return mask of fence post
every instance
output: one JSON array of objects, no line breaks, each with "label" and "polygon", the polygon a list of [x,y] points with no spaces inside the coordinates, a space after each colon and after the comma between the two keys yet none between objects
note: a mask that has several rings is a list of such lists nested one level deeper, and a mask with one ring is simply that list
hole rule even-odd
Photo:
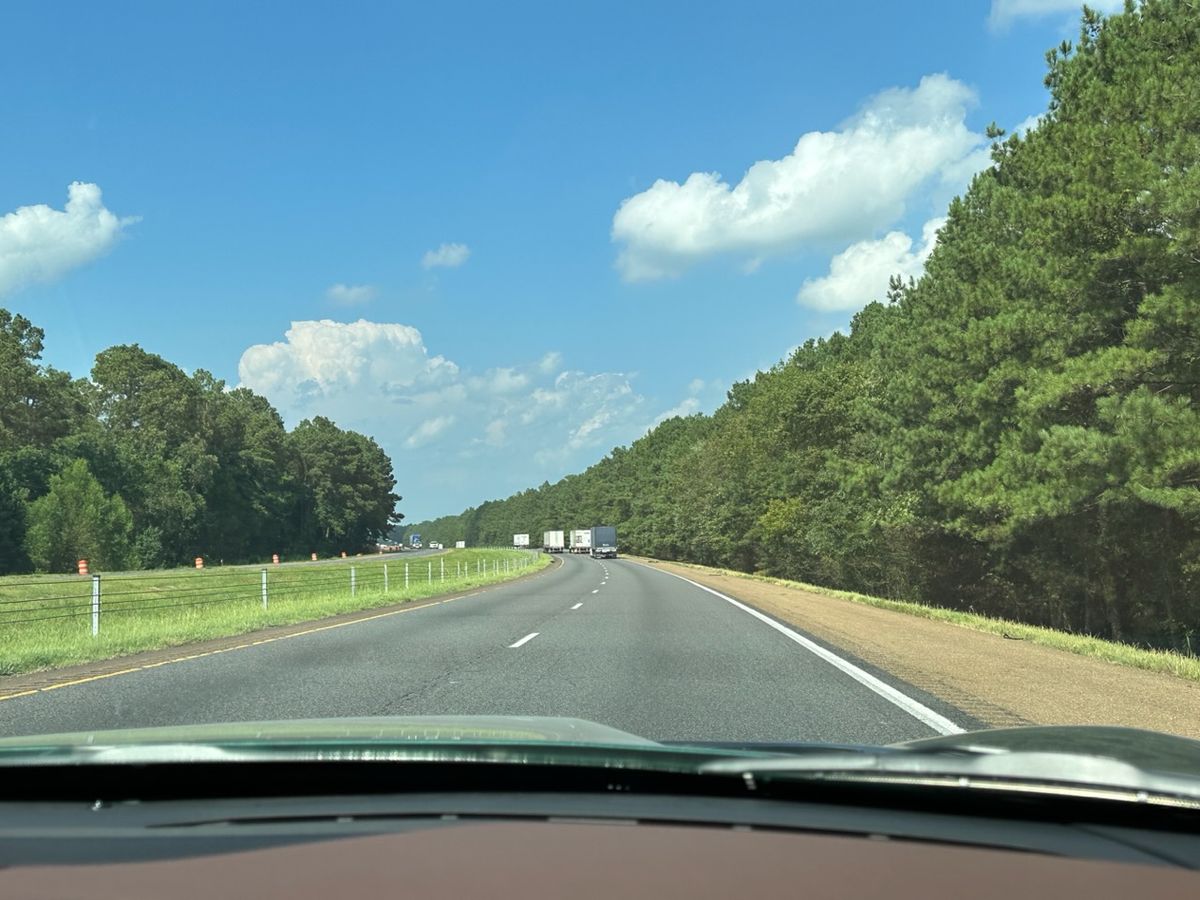
[{"label": "fence post", "polygon": [[388,567],[386,563],[383,563],[383,587],[384,593],[388,592],[389,585],[388,576]]},{"label": "fence post", "polygon": [[407,590],[409,586],[409,563],[406,561],[404,565],[404,579],[405,589]]},{"label": "fence post", "polygon": [[461,572],[460,570],[461,566],[461,561],[456,561],[456,579],[461,578]]},{"label": "fence post", "polygon": [[428,575],[427,580],[430,584],[432,581],[432,563],[431,561],[427,564],[428,568]]},{"label": "fence post", "polygon": [[261,571],[261,592],[262,606],[265,611],[268,607],[268,580],[267,569],[263,568]]},{"label": "fence post", "polygon": [[445,580],[445,571],[444,558],[441,558],[440,563],[440,579],[443,583]]},{"label": "fence post", "polygon": [[350,593],[353,598],[356,592],[356,570],[354,566],[350,566]]},{"label": "fence post", "polygon": [[98,636],[99,630],[100,604],[101,589],[100,584],[100,575],[94,574],[92,577],[92,637]]}]

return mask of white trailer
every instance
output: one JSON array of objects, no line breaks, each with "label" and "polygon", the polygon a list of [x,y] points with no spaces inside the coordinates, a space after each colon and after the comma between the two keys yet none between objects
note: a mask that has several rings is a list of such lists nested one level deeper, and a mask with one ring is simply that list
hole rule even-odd
[{"label": "white trailer", "polygon": [[591,534],[590,529],[573,529],[570,534],[570,551],[573,553],[589,553],[591,548]]},{"label": "white trailer", "polygon": [[514,549],[528,549],[530,542],[530,537],[528,533],[524,533],[522,534],[514,534],[513,539],[513,545]]},{"label": "white trailer", "polygon": [[459,540],[455,542],[455,549],[465,549],[466,545],[465,540]]},{"label": "white trailer", "polygon": [[561,529],[554,531],[545,531],[543,537],[543,548],[546,553],[560,553],[564,551],[565,547],[565,533]]}]

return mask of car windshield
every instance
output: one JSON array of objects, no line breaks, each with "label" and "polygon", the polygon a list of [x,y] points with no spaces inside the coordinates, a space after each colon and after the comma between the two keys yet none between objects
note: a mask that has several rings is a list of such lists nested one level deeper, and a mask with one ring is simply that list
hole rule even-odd
[{"label": "car windshield", "polygon": [[934,752],[968,754],[954,772],[1016,771],[984,756],[1001,751],[1046,767],[1046,754],[1180,761],[1196,748],[1154,739],[1200,737],[1200,15],[1189,0],[959,2],[678,4],[97,3],[13,0],[0,15],[0,442],[0,740],[72,734],[62,747],[90,746],[97,732],[122,730],[118,743],[207,739],[504,740],[786,753],[855,770],[901,758],[863,750],[930,740],[902,759],[911,770]]}]

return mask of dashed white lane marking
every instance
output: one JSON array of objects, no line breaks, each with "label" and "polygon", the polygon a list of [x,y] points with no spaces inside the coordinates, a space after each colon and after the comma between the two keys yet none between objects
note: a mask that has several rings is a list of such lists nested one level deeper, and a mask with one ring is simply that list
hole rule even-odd
[{"label": "dashed white lane marking", "polygon": [[509,646],[509,648],[518,648],[530,641],[540,634],[537,632],[533,632],[520,639]]},{"label": "dashed white lane marking", "polygon": [[581,601],[570,608],[571,610],[575,610],[579,608],[583,605]]},{"label": "dashed white lane marking", "polygon": [[660,569],[655,570],[679,579],[699,589],[722,599],[753,616],[849,676],[938,733],[945,735],[963,733],[964,729],[940,714],[811,640],[760,612],[727,595],[680,575]]},{"label": "dashed white lane marking", "polygon": [[592,590],[593,595],[594,594],[596,594],[599,592],[599,588]]}]

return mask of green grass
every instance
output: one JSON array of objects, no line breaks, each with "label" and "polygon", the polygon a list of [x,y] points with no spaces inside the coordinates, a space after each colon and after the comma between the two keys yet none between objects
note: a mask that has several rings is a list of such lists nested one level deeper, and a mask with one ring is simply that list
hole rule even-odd
[{"label": "green grass", "polygon": [[680,562],[674,564],[698,570],[804,590],[813,593],[933,620],[946,622],[975,630],[1022,640],[1048,647],[1129,667],[1167,674],[1194,681],[1200,681],[1200,659],[1170,651],[1151,650],[1130,645],[1000,618],[995,618],[907,601],[892,600],[767,576]]},{"label": "green grass", "polygon": [[[102,574],[100,635],[91,636],[91,578],[76,576],[0,577],[0,676],[72,665],[218,637],[242,634],[268,627],[308,621],[341,613],[386,606],[509,580],[550,565],[549,556],[506,550],[467,549],[450,551],[431,557],[378,559],[371,556],[283,566],[246,566]],[[261,571],[267,569],[268,606],[262,607]],[[355,593],[350,590],[351,567],[354,571]],[[406,563],[409,569],[408,588],[404,586]],[[491,572],[479,571],[485,562]],[[384,590],[384,565],[388,583]]]}]

